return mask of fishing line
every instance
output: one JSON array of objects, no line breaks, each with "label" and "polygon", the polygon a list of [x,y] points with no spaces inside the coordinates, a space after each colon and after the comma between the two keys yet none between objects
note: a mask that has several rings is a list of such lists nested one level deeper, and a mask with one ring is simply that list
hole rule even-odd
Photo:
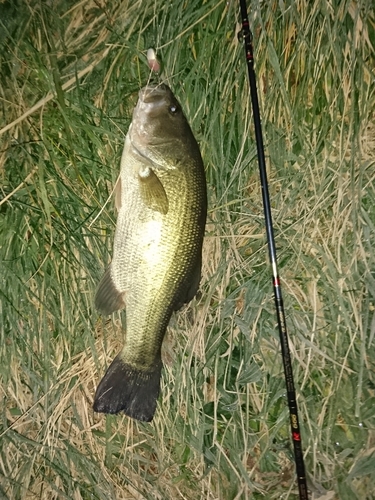
[{"label": "fishing line", "polygon": [[292,438],[293,442],[299,494],[300,500],[308,500],[307,486],[300,430],[296,397],[292,367],[281,287],[278,271],[276,251],[268,186],[261,123],[254,65],[252,41],[252,34],[250,30],[246,5],[246,0],[239,0],[242,20],[242,30],[239,34],[243,39],[248,70],[251,99],[253,114],[259,170],[261,183],[264,213],[270,261],[271,261],[273,286],[279,334],[280,338],[290,418]]}]

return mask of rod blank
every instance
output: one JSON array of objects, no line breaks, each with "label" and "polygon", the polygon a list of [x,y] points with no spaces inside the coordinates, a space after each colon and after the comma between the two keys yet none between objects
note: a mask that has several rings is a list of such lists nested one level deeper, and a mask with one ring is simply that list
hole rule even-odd
[{"label": "rod blank", "polygon": [[252,36],[249,25],[245,0],[240,0],[242,23],[242,35],[247,63],[254,123],[259,171],[260,175],[265,221],[270,261],[272,268],[272,277],[277,319],[286,385],[293,445],[294,450],[299,496],[300,500],[308,500],[308,496],[305,469],[299,422],[298,412],[291,359],[280,280],[278,272],[276,249],[275,245],[271,210],[269,194],[261,124],[253,55]]}]

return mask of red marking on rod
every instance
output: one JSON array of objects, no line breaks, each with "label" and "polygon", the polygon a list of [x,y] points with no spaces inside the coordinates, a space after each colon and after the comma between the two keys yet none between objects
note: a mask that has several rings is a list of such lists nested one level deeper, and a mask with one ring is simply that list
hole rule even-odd
[{"label": "red marking on rod", "polygon": [[293,439],[295,441],[301,441],[301,437],[299,433],[295,432],[292,433]]}]

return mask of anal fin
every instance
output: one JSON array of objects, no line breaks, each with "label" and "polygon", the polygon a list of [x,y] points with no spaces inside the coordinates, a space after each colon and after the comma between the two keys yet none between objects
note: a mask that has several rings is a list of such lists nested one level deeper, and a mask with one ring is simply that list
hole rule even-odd
[{"label": "anal fin", "polygon": [[125,307],[124,297],[124,293],[119,291],[115,286],[110,271],[110,266],[109,266],[99,284],[95,297],[95,306],[97,310],[106,315],[109,315],[116,311]]}]

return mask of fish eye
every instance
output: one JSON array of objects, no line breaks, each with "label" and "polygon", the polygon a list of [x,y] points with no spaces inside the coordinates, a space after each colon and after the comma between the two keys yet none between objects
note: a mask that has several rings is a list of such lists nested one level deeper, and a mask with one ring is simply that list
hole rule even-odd
[{"label": "fish eye", "polygon": [[175,105],[173,104],[169,106],[169,110],[171,114],[176,114],[178,110],[178,107]]}]

